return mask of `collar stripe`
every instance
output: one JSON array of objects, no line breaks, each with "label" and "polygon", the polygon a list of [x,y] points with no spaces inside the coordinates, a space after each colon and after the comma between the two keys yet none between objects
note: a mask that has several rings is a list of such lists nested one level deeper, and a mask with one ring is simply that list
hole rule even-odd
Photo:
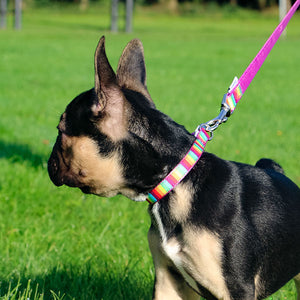
[{"label": "collar stripe", "polygon": [[232,90],[232,91],[227,94],[226,99],[226,103],[230,108],[232,114],[235,109],[237,104],[240,100],[242,98],[243,94],[240,84],[238,83]]},{"label": "collar stripe", "polygon": [[159,201],[178,185],[190,171],[194,166],[200,158],[204,150],[206,144],[210,137],[208,133],[206,132],[204,128],[201,128],[192,146],[188,152],[178,165],[168,174],[166,178],[151,191],[148,195],[147,200],[150,204],[154,204],[154,203]]}]

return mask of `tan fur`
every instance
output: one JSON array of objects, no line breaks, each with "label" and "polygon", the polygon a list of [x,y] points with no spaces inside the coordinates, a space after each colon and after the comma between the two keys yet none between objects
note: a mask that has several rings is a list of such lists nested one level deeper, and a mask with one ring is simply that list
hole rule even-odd
[{"label": "tan fur", "polygon": [[150,229],[148,235],[149,244],[153,259],[155,267],[156,278],[154,300],[158,300],[162,299],[167,300],[200,300],[200,296],[191,288],[187,284],[181,276],[174,277],[174,274],[170,274],[169,267],[173,267],[173,264],[167,256],[163,252],[161,245],[161,241],[159,235],[155,232]]},{"label": "tan fur", "polygon": [[179,222],[184,222],[191,208],[191,193],[192,187],[188,184],[180,184],[174,189],[175,193],[174,197],[172,197],[171,202],[170,212],[175,219]]},{"label": "tan fur", "polygon": [[206,230],[194,230],[190,228],[185,231],[183,246],[181,253],[182,260],[185,267],[197,282],[198,282],[206,288],[219,299],[229,300],[230,298],[222,272],[222,246],[220,241],[216,235]]},{"label": "tan fur", "polygon": [[64,112],[61,117],[61,120],[58,126],[59,129],[63,132],[67,131],[66,130],[66,126],[65,121],[66,117],[66,113]]},{"label": "tan fur", "polygon": [[132,90],[140,93],[146,97],[149,101],[153,102],[153,101],[150,95],[144,85],[135,81],[134,79],[127,79],[126,83],[119,84],[122,86]]},{"label": "tan fur", "polygon": [[77,177],[81,184],[88,185],[91,189],[92,193],[104,196],[112,196],[118,193],[123,184],[122,170],[116,155],[113,155],[109,157],[101,157],[96,143],[91,139],[87,137],[70,137],[63,134],[62,142],[64,158],[69,170],[67,171]]},{"label": "tan fur", "polygon": [[255,299],[257,299],[257,295],[261,294],[260,293],[261,287],[261,280],[259,274],[257,274],[254,279],[255,287]]},{"label": "tan fur", "polygon": [[105,117],[99,121],[98,127],[101,132],[108,136],[111,140],[116,141],[120,140],[125,138],[128,132],[127,124],[128,120],[126,102],[123,94],[117,89],[111,89],[109,97],[110,98],[106,105],[104,109]]},{"label": "tan fur", "polygon": [[[169,287],[173,285],[173,294],[176,289],[178,294],[178,287],[171,284],[172,281],[166,275],[162,276],[161,273],[167,273],[167,266],[172,266],[196,292],[198,289],[196,282],[206,288],[219,299],[230,300],[230,296],[222,273],[222,245],[218,237],[213,233],[206,230],[202,230],[188,226],[183,226],[183,231],[181,237],[173,237],[168,240],[164,239],[164,233],[151,231],[149,233],[149,241],[150,247],[154,260],[156,271],[157,279],[161,278],[162,282],[158,282],[160,293],[170,294],[174,297]],[[188,190],[182,187],[182,189],[177,188],[178,194],[180,190],[182,195]],[[168,279],[169,286],[163,282]],[[181,219],[185,214],[181,215],[177,213]],[[175,196],[175,201],[179,201]],[[184,297],[182,299],[190,299]],[[157,293],[155,294],[158,300]],[[159,299],[165,299],[164,297]]]}]

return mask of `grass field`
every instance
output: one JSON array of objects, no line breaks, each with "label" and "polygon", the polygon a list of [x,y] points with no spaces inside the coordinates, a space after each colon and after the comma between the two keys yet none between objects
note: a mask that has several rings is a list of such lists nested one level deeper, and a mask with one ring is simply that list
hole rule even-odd
[{"label": "grass field", "polygon": [[[50,181],[47,174],[47,160],[56,137],[56,126],[60,115],[69,101],[80,92],[93,86],[93,53],[100,36],[106,34],[108,55],[115,68],[124,45],[132,38],[138,37],[144,42],[149,89],[159,109],[168,114],[191,131],[200,123],[215,117],[218,112],[222,96],[235,75],[240,76],[277,24],[277,16],[271,12],[260,15],[243,11],[217,10],[208,10],[199,15],[172,16],[137,10],[134,24],[135,34],[113,34],[108,31],[109,21],[106,9],[95,7],[85,13],[69,9],[26,9],[23,18],[23,28],[20,32],[11,29],[12,19],[10,15],[8,29],[0,32],[0,284],[0,299],[151,299],[154,271],[151,257],[147,244],[147,231],[150,223],[146,203],[135,203],[120,196],[110,199],[84,195],[78,190],[63,187],[57,188]],[[285,169],[287,175],[300,185],[299,135],[300,121],[299,81],[300,59],[300,14],[292,19],[288,29],[288,38],[277,44],[228,123],[217,131],[213,142],[209,143],[207,150],[227,159],[254,164],[260,157],[269,157],[278,161]],[[291,281],[270,299],[296,299],[294,285]]]}]

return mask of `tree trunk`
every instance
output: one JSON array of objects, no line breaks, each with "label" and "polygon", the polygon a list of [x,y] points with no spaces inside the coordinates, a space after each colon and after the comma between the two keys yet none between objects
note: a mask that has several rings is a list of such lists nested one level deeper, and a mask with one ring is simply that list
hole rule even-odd
[{"label": "tree trunk", "polygon": [[173,13],[177,13],[178,11],[178,0],[160,0],[160,1],[163,5],[165,7],[171,12]]},{"label": "tree trunk", "polygon": [[125,30],[127,33],[131,33],[132,31],[132,27],[133,11],[133,0],[126,0],[126,25]]},{"label": "tree trunk", "polygon": [[118,30],[118,0],[112,0],[111,3],[111,31],[113,32],[117,32]]},{"label": "tree trunk", "polygon": [[22,0],[15,0],[15,29],[21,29],[22,17]]},{"label": "tree trunk", "polygon": [[88,7],[89,1],[87,0],[80,0],[80,9],[81,11],[85,11]]},{"label": "tree trunk", "polygon": [[7,9],[7,0],[0,0],[0,28],[6,28],[7,24],[5,23],[7,23],[6,19]]},{"label": "tree trunk", "polygon": [[[279,0],[279,17],[280,21],[284,18],[288,11],[291,7],[291,3],[290,0]],[[286,37],[287,33],[287,29],[285,29],[282,33],[281,37],[284,38]]]}]

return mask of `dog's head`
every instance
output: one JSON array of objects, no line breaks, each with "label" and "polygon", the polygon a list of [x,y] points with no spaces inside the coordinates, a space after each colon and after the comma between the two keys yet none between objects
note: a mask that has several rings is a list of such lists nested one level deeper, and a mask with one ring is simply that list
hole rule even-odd
[{"label": "dog's head", "polygon": [[[120,59],[116,74],[112,69],[106,56],[104,36],[99,41],[95,54],[95,87],[77,96],[67,107],[65,111],[61,116],[58,126],[58,136],[48,163],[48,170],[51,180],[58,186],[65,184],[71,187],[77,187],[86,193],[91,193],[103,196],[112,196],[118,193],[122,193],[131,198],[138,199],[140,195],[146,193],[166,175],[168,171],[166,166],[170,165],[170,159],[176,154],[176,149],[170,149],[169,144],[173,143],[172,139],[178,138],[178,131],[185,130],[177,124],[177,135],[174,135],[174,122],[156,109],[146,87],[146,75],[143,48],[139,40],[132,40],[126,47]],[[170,138],[164,138],[169,134]]]}]

